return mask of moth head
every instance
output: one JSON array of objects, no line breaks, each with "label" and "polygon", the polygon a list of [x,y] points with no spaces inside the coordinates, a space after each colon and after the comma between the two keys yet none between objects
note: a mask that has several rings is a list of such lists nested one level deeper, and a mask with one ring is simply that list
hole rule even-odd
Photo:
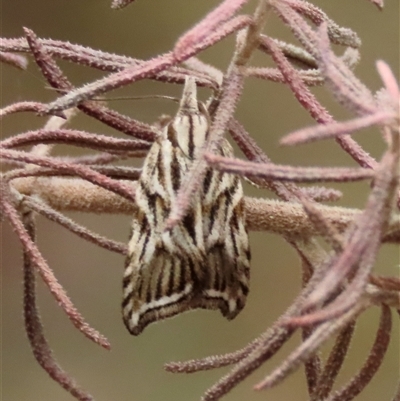
[{"label": "moth head", "polygon": [[171,141],[176,143],[189,158],[195,158],[202,147],[205,143],[207,138],[210,124],[209,114],[205,105],[197,100],[197,91],[196,82],[193,77],[186,77],[183,93],[178,112],[168,128],[168,137]]},{"label": "moth head", "polygon": [[185,80],[185,83],[179,107],[178,114],[188,114],[199,113],[199,109],[197,97],[197,88],[195,79],[193,77],[187,76]]},{"label": "moth head", "polygon": [[185,84],[180,102],[179,109],[176,117],[179,117],[191,115],[200,115],[205,116],[209,121],[209,115],[208,110],[205,104],[197,99],[197,89],[196,82],[194,77],[187,76],[185,80]]}]

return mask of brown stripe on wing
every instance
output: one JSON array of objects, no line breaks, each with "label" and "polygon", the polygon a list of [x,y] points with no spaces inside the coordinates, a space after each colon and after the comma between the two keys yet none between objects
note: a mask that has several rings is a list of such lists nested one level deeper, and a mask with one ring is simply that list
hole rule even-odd
[{"label": "brown stripe on wing", "polygon": [[173,190],[175,193],[179,190],[181,183],[181,173],[182,173],[181,169],[176,152],[172,152],[171,163],[170,170],[171,168],[171,179]]},{"label": "brown stripe on wing", "polygon": [[193,115],[188,115],[187,118],[188,118],[189,126],[188,148],[188,155],[190,159],[193,159],[194,157],[195,146],[194,143],[194,134],[195,136],[194,128]]},{"label": "brown stripe on wing", "polygon": [[209,309],[220,309],[223,316],[230,320],[234,318],[242,310],[245,305],[249,282],[248,267],[243,265],[241,260],[231,259],[226,253],[225,245],[221,242],[207,252],[208,263],[213,266],[214,273],[209,275],[207,283],[204,285],[202,293],[203,297],[202,307]]}]

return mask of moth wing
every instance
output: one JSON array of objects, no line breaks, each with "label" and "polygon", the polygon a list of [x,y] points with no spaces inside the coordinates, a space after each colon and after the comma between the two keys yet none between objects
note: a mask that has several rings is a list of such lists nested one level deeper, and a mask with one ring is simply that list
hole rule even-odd
[{"label": "moth wing", "polygon": [[162,136],[152,146],[146,158],[136,192],[137,211],[133,218],[123,282],[123,301],[122,305],[124,324],[133,335],[139,335],[147,325],[155,321],[167,318],[187,310],[200,307],[198,300],[199,289],[203,286],[205,266],[205,255],[201,227],[201,205],[197,201],[183,221],[170,232],[164,232],[164,222],[167,217],[178,186],[173,180],[180,180],[180,174],[189,168],[185,163],[189,163],[179,148],[172,146],[170,141]]},{"label": "moth wing", "polygon": [[[203,190],[196,194],[186,216],[169,232],[164,232],[164,223],[170,212],[183,178],[206,139],[209,123],[204,111],[200,111],[195,96],[195,81],[188,81],[178,114],[152,146],[145,160],[136,191],[137,212],[134,216],[124,276],[123,318],[128,330],[135,335],[140,334],[149,323],[195,308],[218,309],[229,319],[234,318],[244,306],[248,289],[250,252],[245,224],[242,186],[237,176],[222,173],[211,169],[207,172],[203,185]],[[233,151],[225,139],[220,150],[221,155],[231,156]]]},{"label": "moth wing", "polygon": [[[203,192],[203,226],[208,267],[208,278],[203,290],[205,299],[214,299],[218,304],[222,314],[229,319],[233,319],[244,307],[249,289],[250,251],[247,231],[245,225],[245,215],[242,186],[238,176],[210,169],[206,175]],[[224,156],[230,156],[234,153],[228,142],[224,140],[220,152]]]},{"label": "moth wing", "polygon": [[176,253],[171,253],[161,246],[156,245],[154,253],[149,262],[142,262],[137,265],[129,264],[125,271],[124,284],[123,315],[125,325],[132,334],[139,335],[147,325],[153,322],[173,316],[183,311],[192,309],[191,302],[195,292],[193,279],[194,271],[199,269],[199,265],[196,266],[196,261]]}]

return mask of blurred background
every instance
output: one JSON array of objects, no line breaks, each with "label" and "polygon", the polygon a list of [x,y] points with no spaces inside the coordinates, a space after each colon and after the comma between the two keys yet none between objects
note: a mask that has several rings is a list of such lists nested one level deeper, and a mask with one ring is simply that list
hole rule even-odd
[{"label": "blurred background", "polygon": [[[234,321],[228,322],[218,312],[196,311],[150,326],[137,338],[129,335],[122,322],[120,308],[123,258],[84,242],[51,222],[39,218],[38,235],[40,248],[74,303],[90,324],[107,336],[112,345],[112,351],[105,351],[84,338],[71,324],[40,282],[38,294],[42,318],[49,341],[60,364],[98,401],[141,401],[198,400],[204,391],[227,372],[228,368],[189,375],[174,375],[163,370],[164,362],[190,359],[228,352],[241,348],[271,325],[289,306],[300,289],[300,268],[297,255],[280,237],[265,233],[250,233],[252,251],[251,290],[246,307]],[[22,36],[24,26],[33,29],[39,37],[68,41],[110,52],[148,59],[172,48],[177,38],[220,2],[216,1],[139,0],[120,11],[110,10],[110,0],[94,1],[1,0],[1,36],[10,38]],[[34,360],[23,328],[21,255],[18,241],[7,225],[2,225],[2,269],[1,393],[3,401],[69,401],[74,399],[50,379]],[[332,141],[293,148],[278,147],[279,138],[293,130],[315,123],[297,103],[288,89],[276,84],[248,79],[236,116],[275,162],[294,165],[354,166],[354,162]],[[367,1],[313,1],[340,25],[354,29],[362,38],[361,61],[355,72],[374,92],[382,86],[375,68],[376,59],[386,60],[397,76],[399,69],[399,1],[388,0],[382,12]],[[281,385],[268,392],[254,392],[251,388],[287,355],[300,340],[296,335],[278,354],[226,397],[228,401],[249,400],[307,400],[303,369],[299,370]],[[51,101],[56,95],[46,84],[32,61],[27,72],[21,72],[5,65],[1,66],[1,106],[24,100]],[[357,401],[391,400],[399,370],[398,321],[395,322],[393,337],[385,362],[373,381]],[[344,384],[363,363],[373,342],[380,313],[374,308],[360,318],[349,357],[340,375],[340,383]],[[158,100],[113,101],[112,108],[150,123],[161,113],[173,114],[177,108],[173,102]],[[127,216],[103,216],[71,214],[72,218],[109,237],[126,242],[131,219]],[[112,93],[108,97],[162,94],[180,96],[181,86],[144,81]],[[28,113],[9,117],[1,122],[2,135],[6,136],[41,127],[45,120]],[[367,183],[335,186],[345,192],[338,205],[363,208],[369,188]],[[201,55],[202,59],[224,70],[232,54],[234,39],[229,38]],[[399,254],[396,246],[384,246],[379,256],[376,273],[389,275],[398,275]],[[91,81],[102,75],[97,71],[60,62],[61,66],[75,85]],[[380,158],[385,147],[376,129],[357,134],[356,138],[375,157]],[[84,130],[115,135],[114,131],[85,116],[77,116],[71,126]],[[352,116],[336,104],[323,88],[313,89],[338,121]],[[266,29],[268,34],[294,42],[290,33],[274,15],[270,15]],[[273,195],[245,185],[246,195],[269,197]],[[262,54],[253,58],[253,65],[271,65],[270,60]],[[59,147],[58,154],[69,154],[75,150]],[[251,13],[256,2],[251,0],[245,10]],[[209,93],[201,89],[199,97],[206,99]]]}]

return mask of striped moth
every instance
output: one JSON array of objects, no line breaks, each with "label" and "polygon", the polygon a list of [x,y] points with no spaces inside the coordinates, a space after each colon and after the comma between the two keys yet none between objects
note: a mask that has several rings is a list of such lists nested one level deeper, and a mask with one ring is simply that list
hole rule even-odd
[{"label": "striped moth", "polygon": [[[128,252],[123,280],[123,298],[122,307],[124,323],[132,335],[139,335],[148,324],[195,308],[218,309],[228,319],[233,319],[244,306],[248,292],[250,253],[245,222],[242,185],[237,176],[208,169],[200,190],[194,196],[184,219],[167,232],[164,226],[183,179],[208,137],[210,118],[205,105],[197,101],[196,84],[193,78],[187,78],[177,115],[164,129],[152,146],[145,160],[136,191],[137,212],[133,219]],[[225,156],[232,156],[233,152],[229,143],[224,139],[218,153]]]}]

